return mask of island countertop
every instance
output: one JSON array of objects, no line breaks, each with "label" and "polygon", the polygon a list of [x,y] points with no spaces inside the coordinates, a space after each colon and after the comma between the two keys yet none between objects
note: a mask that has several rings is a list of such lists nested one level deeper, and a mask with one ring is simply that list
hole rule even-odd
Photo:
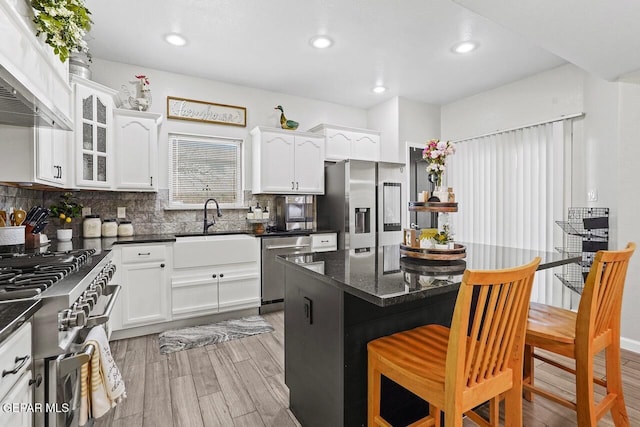
[{"label": "island countertop", "polygon": [[579,262],[581,258],[559,253],[478,244],[465,244],[467,256],[463,260],[447,261],[417,260],[400,256],[399,245],[393,245],[353,250],[344,250],[298,255],[280,255],[278,261],[294,268],[304,270],[327,284],[337,287],[345,292],[381,307],[386,307],[457,290],[459,286],[465,269],[483,270],[512,268],[529,262],[538,255],[542,260],[538,270],[543,270],[574,262]]}]

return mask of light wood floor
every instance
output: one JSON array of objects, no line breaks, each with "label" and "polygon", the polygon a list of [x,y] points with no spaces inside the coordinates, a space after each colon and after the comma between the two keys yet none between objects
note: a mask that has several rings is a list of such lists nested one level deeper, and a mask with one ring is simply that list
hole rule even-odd
[{"label": "light wood floor", "polygon": [[[96,421],[96,427],[116,426],[120,427],[207,426],[234,427],[287,427],[300,425],[288,408],[288,390],[284,383],[284,312],[263,315],[275,328],[275,332],[165,355],[159,354],[157,334],[112,342],[112,349],[127,386],[127,399],[104,417]],[[541,398],[536,398],[534,402],[524,402],[524,425],[536,427],[564,427],[577,425],[572,411]],[[640,355],[623,351],[623,371],[626,402],[632,425],[640,425]],[[540,362],[536,367],[536,382],[569,397],[573,395],[574,383],[570,375]],[[601,357],[596,363],[597,375],[604,376],[604,363]],[[608,414],[601,422],[602,427],[613,425]],[[466,419],[464,426],[476,425]]]}]

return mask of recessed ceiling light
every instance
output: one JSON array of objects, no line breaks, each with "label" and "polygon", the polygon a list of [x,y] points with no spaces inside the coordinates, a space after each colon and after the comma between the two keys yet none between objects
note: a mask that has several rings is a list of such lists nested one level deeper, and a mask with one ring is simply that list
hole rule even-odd
[{"label": "recessed ceiling light", "polygon": [[471,41],[464,41],[456,44],[452,47],[452,51],[456,53],[465,54],[463,53],[468,53],[474,50],[478,47],[478,43]]},{"label": "recessed ceiling light", "polygon": [[310,39],[309,43],[314,47],[320,49],[328,48],[329,47],[333,44],[333,40],[327,36],[321,35],[317,35]]},{"label": "recessed ceiling light", "polygon": [[386,87],[385,87],[381,85],[377,85],[379,86],[375,86],[372,90],[373,92],[378,94],[382,93],[386,91]]},{"label": "recessed ceiling light", "polygon": [[182,46],[186,45],[187,41],[185,37],[179,34],[175,33],[170,33],[165,35],[165,41],[170,44],[176,46]]}]

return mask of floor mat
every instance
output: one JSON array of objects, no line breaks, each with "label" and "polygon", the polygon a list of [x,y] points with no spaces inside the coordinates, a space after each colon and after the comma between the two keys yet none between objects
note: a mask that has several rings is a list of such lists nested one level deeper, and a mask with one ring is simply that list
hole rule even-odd
[{"label": "floor mat", "polygon": [[273,331],[273,327],[262,317],[257,315],[234,320],[227,320],[211,324],[189,327],[165,331],[159,335],[160,354],[165,354],[188,349],[231,340]]}]

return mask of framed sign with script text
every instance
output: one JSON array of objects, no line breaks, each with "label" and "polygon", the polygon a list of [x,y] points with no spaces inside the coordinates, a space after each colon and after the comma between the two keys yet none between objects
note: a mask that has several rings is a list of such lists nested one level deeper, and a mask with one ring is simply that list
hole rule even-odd
[{"label": "framed sign with script text", "polygon": [[172,97],[167,97],[167,118],[209,123],[238,126],[246,127],[246,108],[244,107],[206,102],[202,101]]}]

